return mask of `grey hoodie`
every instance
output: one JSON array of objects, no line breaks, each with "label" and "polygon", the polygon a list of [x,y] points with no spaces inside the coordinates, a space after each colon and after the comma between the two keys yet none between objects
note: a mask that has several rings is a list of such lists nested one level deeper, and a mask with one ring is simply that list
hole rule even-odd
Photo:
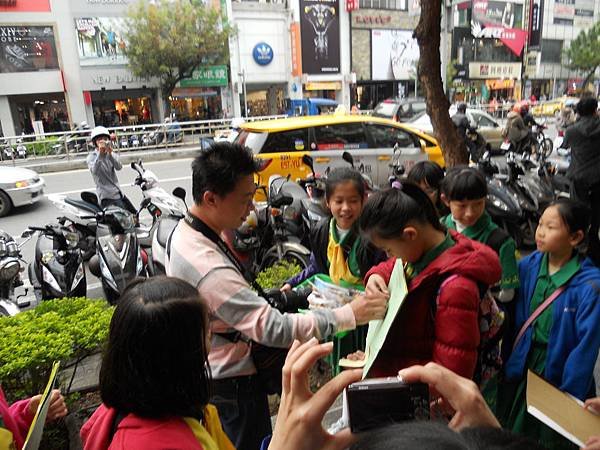
[{"label": "grey hoodie", "polygon": [[572,180],[583,181],[589,181],[590,186],[599,180],[598,176],[600,172],[600,118],[596,115],[582,117],[574,124],[569,127],[565,133],[563,147],[571,147],[571,163],[567,173],[568,177]]}]

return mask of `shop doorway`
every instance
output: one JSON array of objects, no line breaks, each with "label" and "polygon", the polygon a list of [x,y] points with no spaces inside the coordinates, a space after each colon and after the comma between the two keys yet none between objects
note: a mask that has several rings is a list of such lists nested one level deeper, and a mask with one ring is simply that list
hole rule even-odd
[{"label": "shop doorway", "polygon": [[44,132],[58,132],[70,130],[70,126],[67,106],[65,100],[64,94],[60,93],[50,93],[48,94],[13,96],[9,97],[9,101],[15,124],[15,130],[16,134],[34,134],[34,122],[38,122],[42,124]]},{"label": "shop doorway", "polygon": [[108,127],[135,125],[153,123],[153,118],[151,100],[149,96],[142,96],[138,97],[115,99],[109,99],[103,98],[93,101],[94,120],[96,125],[100,125]]}]

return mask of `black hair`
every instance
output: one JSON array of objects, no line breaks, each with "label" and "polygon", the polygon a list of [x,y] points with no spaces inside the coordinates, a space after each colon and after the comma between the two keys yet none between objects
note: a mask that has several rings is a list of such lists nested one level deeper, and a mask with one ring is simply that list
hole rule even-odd
[{"label": "black hair", "polygon": [[327,200],[330,199],[338,185],[347,182],[352,182],[361,198],[364,198],[366,192],[365,181],[360,173],[355,169],[344,167],[340,168],[337,168],[331,171],[327,177],[325,188],[325,195]]},{"label": "black hair", "polygon": [[110,324],[108,344],[103,356],[99,384],[102,400],[105,404],[124,414],[133,413],[141,417],[152,418],[163,418],[169,416],[185,416],[202,418],[205,405],[209,402],[211,377],[207,359],[208,355],[207,343],[209,322],[207,308],[194,287],[185,281],[175,278],[162,276],[135,280],[129,285],[121,296]]},{"label": "black hair", "polygon": [[573,199],[560,198],[549,205],[549,206],[555,206],[561,219],[568,229],[570,233],[575,233],[581,230],[584,234],[584,238],[587,236],[591,222],[591,210],[588,206],[581,202]]},{"label": "black hair", "polygon": [[424,182],[432,188],[439,190],[445,174],[442,168],[436,163],[432,161],[419,161],[410,169],[407,175],[407,181],[417,184]]},{"label": "black hair", "polygon": [[580,116],[591,116],[597,111],[598,107],[598,102],[595,97],[590,96],[586,96],[581,98],[577,104],[576,109]]},{"label": "black hair", "polygon": [[409,421],[385,427],[361,435],[358,441],[349,448],[353,450],[412,450],[416,448],[424,448],[430,450],[499,450],[503,449],[514,450],[536,450],[544,448],[531,439],[514,434],[507,430],[489,427],[467,428],[457,433],[440,421]]},{"label": "black hair", "polygon": [[442,191],[448,201],[478,200],[487,197],[487,184],[485,178],[478,169],[472,167],[460,166],[456,166],[448,171],[445,178],[442,183]]},{"label": "black hair", "polygon": [[423,190],[416,185],[408,182],[402,184],[402,189],[393,188],[377,192],[370,196],[365,205],[360,218],[360,225],[361,232],[369,234],[373,233],[384,239],[398,238],[409,222],[414,221],[424,224],[429,224],[437,230],[445,231],[445,228],[441,225],[437,211],[431,200]]},{"label": "black hair", "polygon": [[465,103],[461,103],[457,105],[457,110],[458,112],[465,113],[467,109],[467,105]]},{"label": "black hair", "polygon": [[239,144],[224,142],[213,143],[208,149],[202,151],[192,162],[192,191],[194,202],[200,205],[205,192],[210,191],[222,197],[235,190],[238,180],[242,177],[257,173],[260,167],[258,163],[254,158],[250,149]]}]

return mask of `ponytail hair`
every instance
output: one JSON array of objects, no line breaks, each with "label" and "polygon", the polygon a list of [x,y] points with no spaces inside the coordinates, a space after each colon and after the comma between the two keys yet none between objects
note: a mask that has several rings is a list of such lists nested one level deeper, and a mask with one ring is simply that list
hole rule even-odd
[{"label": "ponytail hair", "polygon": [[428,224],[440,231],[446,231],[441,223],[436,209],[427,194],[416,185],[409,183],[402,183],[401,187],[377,192],[370,196],[365,205],[361,215],[359,225],[362,233],[374,234],[383,239],[391,239],[399,237],[409,222],[418,222],[422,224]]}]

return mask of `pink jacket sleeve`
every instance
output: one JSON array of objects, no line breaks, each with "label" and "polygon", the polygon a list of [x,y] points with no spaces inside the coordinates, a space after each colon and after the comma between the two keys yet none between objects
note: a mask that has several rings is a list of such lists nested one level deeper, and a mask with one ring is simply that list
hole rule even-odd
[{"label": "pink jacket sleeve", "polygon": [[370,276],[374,274],[381,275],[384,279],[386,284],[388,284],[397,259],[398,258],[392,257],[385,261],[378,264],[370,269],[367,273],[364,278],[365,286]]},{"label": "pink jacket sleeve", "polygon": [[29,403],[29,399],[24,399],[26,400],[21,400],[14,403],[9,407],[9,411],[16,425],[21,436],[24,438],[26,437],[28,432],[34,416],[30,414],[27,408]]}]

